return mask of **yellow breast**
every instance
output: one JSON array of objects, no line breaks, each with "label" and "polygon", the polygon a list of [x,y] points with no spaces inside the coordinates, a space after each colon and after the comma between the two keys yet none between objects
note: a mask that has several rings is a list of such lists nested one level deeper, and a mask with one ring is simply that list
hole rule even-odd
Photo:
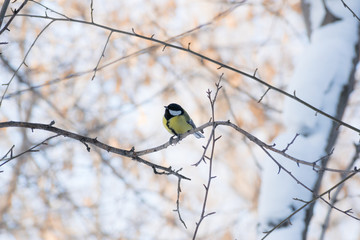
[{"label": "yellow breast", "polygon": [[177,134],[177,135],[186,133],[188,131],[192,129],[192,125],[188,124],[183,114],[179,116],[172,117],[168,122],[164,117],[163,120],[163,124],[166,129],[172,134]]}]

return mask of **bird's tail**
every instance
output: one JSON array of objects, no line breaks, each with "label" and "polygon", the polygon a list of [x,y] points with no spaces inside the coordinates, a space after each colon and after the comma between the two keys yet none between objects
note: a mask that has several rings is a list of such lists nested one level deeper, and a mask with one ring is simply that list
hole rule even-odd
[{"label": "bird's tail", "polygon": [[198,132],[196,132],[192,134],[197,138],[205,138],[205,137],[202,133]]}]

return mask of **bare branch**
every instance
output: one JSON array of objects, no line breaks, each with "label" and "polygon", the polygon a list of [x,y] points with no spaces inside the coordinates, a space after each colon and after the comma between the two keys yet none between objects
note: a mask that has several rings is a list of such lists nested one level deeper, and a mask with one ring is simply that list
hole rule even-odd
[{"label": "bare branch", "polygon": [[[183,179],[190,180],[191,179],[180,174],[176,171],[169,167],[164,167],[160,165],[155,164],[145,160],[136,155],[136,152],[133,150],[127,150],[116,148],[98,141],[97,138],[91,138],[74,133],[46,124],[33,123],[21,122],[16,122],[13,121],[9,122],[0,122],[0,128],[11,127],[15,127],[28,128],[32,130],[39,129],[47,131],[56,133],[65,137],[68,137],[79,141],[86,145],[87,150],[90,151],[87,144],[91,144],[109,152],[121,155],[132,159],[142,163],[153,168],[156,173],[159,174],[174,175]],[[157,169],[164,171],[162,172],[158,172]]]},{"label": "bare branch", "polygon": [[[9,20],[0,31],[0,35],[7,29],[15,17],[27,3],[28,1],[29,0],[24,0],[24,1],[18,9],[13,10],[13,14]],[[6,10],[8,6],[9,2],[10,1],[6,0],[3,5],[0,14],[0,27],[1,27]],[[1,103],[0,101],[0,105],[1,107]]]},{"label": "bare branch", "polygon": [[301,207],[296,210],[286,218],[269,231],[265,232],[266,233],[262,240],[269,236],[271,232],[272,232],[279,227],[284,223],[290,220],[292,216],[293,216],[302,210],[309,205],[330,192],[335,189],[339,186],[358,173],[359,172],[353,172],[328,190],[319,195],[315,197],[311,200],[307,202]]},{"label": "bare branch", "polygon": [[0,107],[1,107],[3,100],[5,96],[12,81],[23,64],[24,65],[25,65],[25,61],[31,50],[35,44],[42,34],[51,24],[55,22],[53,19],[52,21],[47,24],[40,32],[35,39],[26,53],[24,58],[23,59],[23,60],[14,73],[9,81],[5,84],[2,85],[6,86],[6,87],[2,96],[0,100]]},{"label": "bare branch", "polygon": [[111,36],[113,32],[112,30],[110,33],[111,34],[109,34],[106,42],[101,55],[98,61],[96,66],[93,71],[94,71],[94,72],[93,76],[91,80],[94,80],[95,76],[99,66],[101,60],[105,55],[104,56],[106,48],[109,42]]},{"label": "bare branch", "polygon": [[[41,142],[28,149],[27,150],[20,153],[16,155],[13,155],[13,150],[15,146],[14,144],[11,149],[5,155],[1,160],[4,161],[4,162],[0,164],[0,168],[1,167],[10,161],[19,157],[27,153],[39,151],[34,149],[40,146],[45,144],[50,140],[59,136],[61,136],[58,134],[53,136],[47,138]],[[10,152],[10,156],[8,158],[7,156]]]},{"label": "bare branch", "polygon": [[94,22],[93,14],[94,10],[93,5],[93,0],[91,0],[90,7],[91,22],[95,23]]},{"label": "bare branch", "polygon": [[305,101],[295,96],[295,92],[291,94],[280,88],[276,87],[253,75],[254,74],[247,73],[236,68],[199,53],[177,45],[169,43],[168,41],[164,41],[157,39],[152,36],[148,37],[144,35],[137,34],[133,28],[132,32],[111,28],[111,27],[91,22],[83,20],[76,19],[70,18],[57,18],[46,16],[33,15],[29,14],[19,15],[20,16],[42,18],[49,19],[53,21],[69,21],[77,23],[85,24],[90,25],[110,31],[121,34],[133,36],[160,44],[161,46],[168,47],[182,51],[187,52],[203,60],[210,62],[234,72],[240,74],[257,82],[265,86],[270,89],[275,91],[285,96],[294,100],[312,110],[316,113],[318,113],[330,119],[335,122],[348,128],[356,132],[360,133],[360,129],[353,126],[325,112]]},{"label": "bare branch", "polygon": [[[258,101],[259,104],[268,92],[269,92],[270,88],[268,88],[265,92],[260,98]],[[254,75],[255,75],[255,74],[254,73]]]},{"label": "bare branch", "polygon": [[[83,141],[101,148],[109,152],[112,152],[124,156],[132,158],[137,157],[162,150],[170,146],[172,144],[168,141],[163,144],[156,147],[143,150],[139,151],[123,150],[124,149],[115,148],[100,142],[95,138],[90,138],[73,133],[69,132],[65,130],[54,127],[47,124],[30,123],[24,122],[17,122],[11,121],[9,122],[0,122],[0,128],[11,127],[20,127],[34,129],[40,129],[51,132],[57,133],[66,137],[69,137],[79,141]],[[343,170],[330,168],[321,166],[317,164],[313,161],[307,161],[299,159],[288,154],[279,149],[275,148],[275,144],[271,145],[267,144],[259,139],[253,135],[242,129],[233,123],[229,121],[211,121],[191,130],[184,134],[180,135],[176,142],[177,142],[198,131],[200,131],[215,124],[215,127],[220,126],[229,126],[240,133],[260,147],[262,147],[271,151],[277,153],[290,160],[298,164],[306,165],[311,167],[315,170],[321,171],[325,171],[341,173],[350,173],[357,172],[357,169],[349,170]],[[148,166],[152,166],[151,164]]]},{"label": "bare branch", "polygon": [[281,151],[285,153],[288,149],[294,142],[296,139],[300,134],[296,133],[296,135],[295,136],[289,144],[287,144],[286,148]]},{"label": "bare branch", "polygon": [[342,4],[343,2],[344,7],[348,9],[353,15],[353,17],[355,17],[359,22],[360,20],[360,19],[354,11],[346,4],[344,0],[341,0]]},{"label": "bare branch", "polygon": [[[344,185],[340,185],[336,190],[330,202],[330,203],[324,200],[329,206],[329,207],[323,226],[322,224],[322,229],[320,239],[321,240],[325,239],[326,230],[329,225],[330,220],[330,216],[332,209],[335,209],[342,212],[347,215],[351,217],[357,219],[355,220],[360,220],[360,218],[358,218],[352,215],[351,216],[352,212],[347,211],[343,211],[339,209],[334,206],[338,199],[337,199]],[[359,157],[360,153],[360,144],[354,144],[355,150],[354,156],[353,156],[351,161],[348,165],[347,170],[348,170],[352,169],[355,162]],[[343,180],[345,177],[345,176],[343,173],[342,176]]]},{"label": "bare branch", "polygon": [[181,185],[181,178],[178,178],[177,195],[176,205],[176,209],[174,211],[178,213],[178,217],[179,219],[186,229],[187,229],[186,223],[184,221],[181,216],[180,209],[180,199],[181,187],[180,183]]},{"label": "bare branch", "polygon": [[[213,165],[215,146],[216,142],[218,138],[215,137],[215,131],[216,127],[215,118],[215,104],[219,90],[223,87],[219,86],[222,79],[223,75],[222,73],[219,79],[219,80],[216,84],[215,82],[216,90],[214,97],[211,97],[211,92],[209,89],[207,92],[209,101],[210,101],[212,117],[210,118],[212,119],[210,123],[212,124],[212,132],[209,138],[209,143],[210,139],[212,143],[210,157],[206,157],[205,155],[208,149],[209,145],[209,144],[205,147],[204,146],[204,151],[203,155],[207,158],[209,163],[208,168],[208,180],[205,186],[205,184],[204,183],[205,193],[205,194],[203,202],[202,209],[199,221],[196,224],[193,236],[193,238],[191,239],[195,240],[197,235],[198,230],[203,220],[207,217],[213,214],[215,214],[215,212],[213,212],[205,214],[209,191],[211,185],[211,181],[215,178],[212,173],[213,169]],[[201,160],[200,160],[198,164],[199,164]]]},{"label": "bare branch", "polygon": [[5,16],[6,11],[10,2],[10,0],[5,0],[1,8],[0,15],[0,28],[1,28],[3,21],[3,20]]}]

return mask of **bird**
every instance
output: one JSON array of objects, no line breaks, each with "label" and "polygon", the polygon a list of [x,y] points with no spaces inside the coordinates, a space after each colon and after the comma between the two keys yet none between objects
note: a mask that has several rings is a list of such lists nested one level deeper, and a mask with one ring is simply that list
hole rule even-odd
[{"label": "bird", "polygon": [[[174,135],[178,136],[187,132],[191,130],[192,129],[196,128],[196,126],[193,121],[190,117],[188,113],[179,105],[175,103],[172,103],[167,106],[163,106],[165,107],[165,112],[163,118],[163,124],[167,131]],[[193,135],[197,138],[204,138],[203,131],[201,130],[202,133],[198,132],[194,132]]]}]

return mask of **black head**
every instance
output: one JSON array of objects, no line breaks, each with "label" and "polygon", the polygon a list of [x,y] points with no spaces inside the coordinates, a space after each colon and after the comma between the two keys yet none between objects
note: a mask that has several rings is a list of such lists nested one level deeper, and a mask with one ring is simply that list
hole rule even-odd
[{"label": "black head", "polygon": [[166,119],[169,119],[175,116],[177,116],[183,114],[184,112],[183,108],[179,105],[175,103],[172,103],[167,106],[165,106],[165,115],[164,115]]}]

